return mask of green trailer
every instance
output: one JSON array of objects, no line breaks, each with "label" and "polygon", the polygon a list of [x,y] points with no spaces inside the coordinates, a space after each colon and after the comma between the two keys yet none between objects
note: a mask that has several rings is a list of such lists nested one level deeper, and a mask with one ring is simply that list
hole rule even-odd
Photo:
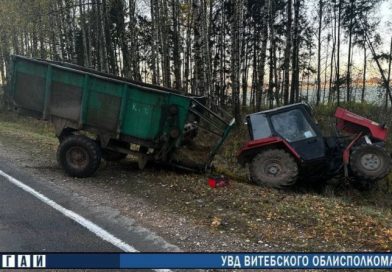
[{"label": "green trailer", "polygon": [[131,154],[137,155],[140,169],[150,160],[183,167],[190,167],[173,158],[176,151],[199,134],[209,133],[215,135],[217,138],[201,168],[208,169],[215,155],[234,125],[234,121],[221,113],[217,113],[206,107],[206,99],[202,97],[189,96],[175,90],[133,81],[72,64],[33,59],[20,56],[12,56],[11,75],[8,81],[7,94],[14,107],[20,111],[52,122],[60,143],[57,153],[58,162],[69,175],[77,177],[88,177],[95,173],[99,166],[102,157],[109,161],[120,160]]}]

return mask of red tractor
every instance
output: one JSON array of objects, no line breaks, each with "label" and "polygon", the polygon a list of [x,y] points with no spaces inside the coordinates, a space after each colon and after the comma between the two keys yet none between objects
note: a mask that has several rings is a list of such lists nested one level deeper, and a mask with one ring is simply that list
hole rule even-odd
[{"label": "red tractor", "polygon": [[250,139],[240,151],[238,159],[242,165],[249,164],[250,177],[256,184],[279,188],[292,186],[301,178],[307,180],[324,180],[339,175],[344,175],[359,184],[369,185],[386,176],[390,172],[392,164],[391,158],[384,148],[387,135],[387,127],[338,107],[335,114],[337,121],[336,126],[337,130],[345,134],[331,137],[324,137],[317,124],[313,119],[311,107],[305,103],[298,103],[248,115],[247,121]]}]

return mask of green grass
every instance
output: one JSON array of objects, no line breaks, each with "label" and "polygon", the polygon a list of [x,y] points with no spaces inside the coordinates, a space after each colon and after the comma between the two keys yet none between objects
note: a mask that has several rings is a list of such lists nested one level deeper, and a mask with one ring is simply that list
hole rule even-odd
[{"label": "green grass", "polygon": [[53,126],[48,122],[43,121],[39,120],[29,117],[18,115],[17,113],[11,112],[4,110],[0,110],[0,133],[7,137],[7,141],[18,140],[23,140],[32,145],[35,144],[47,146],[51,149],[55,149],[58,144],[58,140],[56,139]]}]

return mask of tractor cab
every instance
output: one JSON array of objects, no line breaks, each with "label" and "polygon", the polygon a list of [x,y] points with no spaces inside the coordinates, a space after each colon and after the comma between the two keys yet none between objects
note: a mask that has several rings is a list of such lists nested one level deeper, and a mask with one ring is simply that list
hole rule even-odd
[{"label": "tractor cab", "polygon": [[274,109],[248,115],[247,118],[247,122],[251,141],[267,141],[272,138],[280,138],[284,144],[290,147],[302,161],[309,161],[323,159],[326,153],[324,140],[316,122],[312,119],[311,107],[305,103],[299,103],[281,107]]}]

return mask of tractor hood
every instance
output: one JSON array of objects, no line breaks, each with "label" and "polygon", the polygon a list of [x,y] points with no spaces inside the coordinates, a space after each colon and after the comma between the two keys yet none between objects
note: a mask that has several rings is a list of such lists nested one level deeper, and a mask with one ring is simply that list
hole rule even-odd
[{"label": "tractor hood", "polygon": [[382,141],[386,140],[388,135],[388,131],[385,126],[366,118],[351,112],[343,108],[338,107],[335,113],[335,118],[336,116],[337,122],[336,127],[340,130],[355,134],[361,132],[370,133],[372,137]]}]

